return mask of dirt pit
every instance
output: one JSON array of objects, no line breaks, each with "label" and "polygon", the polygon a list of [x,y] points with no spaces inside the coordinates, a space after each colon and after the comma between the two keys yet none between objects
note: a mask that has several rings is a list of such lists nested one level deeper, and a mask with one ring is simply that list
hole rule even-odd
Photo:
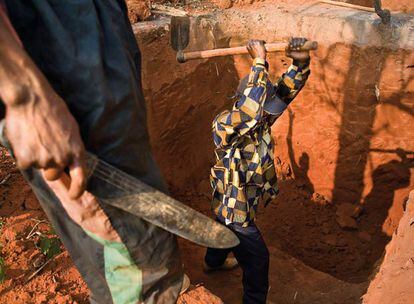
[{"label": "dirt pit", "polygon": [[[271,253],[269,303],[320,303],[357,304],[369,289],[363,303],[373,304],[388,303],[395,295],[385,290],[398,290],[398,303],[412,303],[414,299],[409,291],[395,288],[389,277],[398,276],[397,282],[410,282],[413,270],[407,257],[397,259],[387,251],[388,258],[382,258],[403,216],[409,191],[414,188],[414,144],[411,126],[414,113],[414,63],[412,37],[413,17],[409,15],[396,15],[396,27],[383,28],[373,14],[297,0],[230,4],[230,9],[215,11],[213,6],[207,10],[215,17],[199,16],[192,28],[192,36],[188,50],[239,45],[249,38],[261,38],[271,41],[285,40],[292,35],[300,35],[319,41],[319,50],[313,53],[310,79],[305,88],[272,130],[276,145],[275,153],[281,194],[269,207],[260,209],[257,221]],[[202,213],[210,215],[208,173],[213,161],[213,149],[210,130],[211,121],[217,113],[231,106],[230,101],[239,80],[248,72],[251,60],[247,57],[222,58],[178,64],[169,43],[168,18],[155,18],[154,22],[134,24],[134,30],[143,53],[143,84],[148,107],[150,133],[154,153],[169,184],[172,195]],[[64,249],[40,272],[30,280],[42,250],[38,244],[42,235],[54,239],[53,229],[44,221],[45,217],[32,193],[3,150],[0,167],[0,178],[1,256],[6,266],[6,279],[0,286],[0,303],[87,303],[88,290]],[[205,249],[180,239],[184,266],[194,285],[202,284],[180,299],[181,303],[240,303],[242,290],[240,269],[225,274],[203,274],[202,266]],[[272,80],[276,79],[291,62],[281,54],[271,54],[269,58]],[[378,269],[388,269],[391,264],[393,268],[403,267],[405,271],[378,278],[369,286]],[[203,12],[202,5],[189,8],[197,12]],[[408,251],[404,248],[396,253],[401,256]],[[38,233],[28,238],[33,228]],[[407,227],[405,219],[406,236],[412,228]],[[390,244],[388,248],[401,248]],[[396,259],[401,265],[392,264]]]}]

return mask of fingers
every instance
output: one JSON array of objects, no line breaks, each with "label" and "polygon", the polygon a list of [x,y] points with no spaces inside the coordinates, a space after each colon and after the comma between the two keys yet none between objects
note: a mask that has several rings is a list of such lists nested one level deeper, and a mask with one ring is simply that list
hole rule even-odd
[{"label": "fingers", "polygon": [[290,40],[289,45],[289,50],[291,51],[295,51],[299,50],[300,42],[299,43],[299,38],[293,38],[293,36]]},{"label": "fingers", "polygon": [[69,197],[72,199],[76,199],[80,197],[83,193],[85,191],[86,185],[86,171],[85,164],[83,158],[76,158],[70,166],[69,169],[69,173],[71,180],[70,186],[69,189]]},{"label": "fingers", "polygon": [[47,151],[43,150],[37,153],[32,152],[31,154],[29,150],[22,149],[15,155],[16,159],[17,167],[23,170],[27,169],[31,167],[44,170],[44,175],[47,181],[52,181],[57,180],[61,175],[68,162],[66,159],[62,159],[58,157],[54,157]]},{"label": "fingers", "polygon": [[303,50],[302,49],[302,48],[307,41],[307,39],[305,38],[298,38],[292,37],[289,41],[289,42],[286,48],[286,56],[291,58],[295,60],[304,61],[308,60],[309,58],[309,51]]},{"label": "fingers", "polygon": [[[17,164],[20,169],[26,169],[30,167],[35,167],[43,170],[43,174],[44,178],[48,181],[54,181],[63,177],[64,170],[67,164],[64,164],[60,161],[55,161],[51,158],[41,158],[37,162],[33,160],[33,158],[28,156],[21,152],[17,160]],[[83,157],[79,156],[79,157],[74,158],[69,167],[69,173],[71,181],[69,187],[68,194],[71,199],[76,199],[80,197],[85,190],[86,186],[86,174],[85,163]]]},{"label": "fingers", "polygon": [[250,53],[252,50],[252,40],[249,40],[246,46],[247,49]]},{"label": "fingers", "polygon": [[19,169],[24,170],[29,168],[35,164],[33,163],[35,163],[33,159],[30,155],[26,155],[26,153],[18,152],[16,153],[15,151],[16,165]]},{"label": "fingers", "polygon": [[260,58],[264,59],[266,58],[266,54],[265,41],[261,40],[249,40],[246,47],[249,53],[253,59],[260,57]]},{"label": "fingers", "polygon": [[249,40],[247,44],[247,48],[249,51],[253,51],[258,44],[258,40]]},{"label": "fingers", "polygon": [[44,172],[44,176],[46,180],[50,181],[54,181],[60,178],[64,170],[62,166],[61,168],[55,167],[57,168],[53,168],[45,169]]},{"label": "fingers", "polygon": [[69,198],[73,199],[77,199],[84,193],[86,186],[86,172],[85,163],[83,157],[79,156],[74,159],[69,166],[69,176],[64,173],[65,165],[61,166],[56,166],[47,168],[43,170],[43,174],[44,178],[48,181],[54,181],[60,179],[64,183],[68,190],[68,194]]},{"label": "fingers", "polygon": [[263,40],[252,39],[250,40],[249,40],[247,45],[252,48],[252,47],[257,46],[264,46],[266,42]]},{"label": "fingers", "polygon": [[306,42],[307,40],[306,38],[302,38],[292,37],[291,39],[290,37],[288,48],[291,51],[300,51],[302,47]]}]

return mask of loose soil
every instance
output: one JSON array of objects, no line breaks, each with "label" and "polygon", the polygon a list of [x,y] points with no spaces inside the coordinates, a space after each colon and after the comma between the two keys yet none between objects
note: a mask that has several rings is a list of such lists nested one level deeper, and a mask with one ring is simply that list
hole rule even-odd
[{"label": "loose soil", "polygon": [[[78,273],[66,251],[54,256],[48,265],[28,282],[28,279],[46,260],[36,245],[40,234],[53,235],[53,231],[31,190],[15,167],[12,160],[5,151],[1,149],[0,176],[0,199],[0,215],[2,226],[0,242],[3,246],[0,253],[6,265],[6,279],[0,286],[0,303],[55,303],[59,304],[88,303],[88,289]],[[310,300],[320,303],[354,303],[363,293],[365,285],[345,283],[326,274],[313,270],[298,260],[281,251],[278,239],[272,237],[275,226],[271,214],[267,212],[267,216],[261,215],[260,226],[271,252],[271,290],[268,298],[275,303],[284,303],[295,297],[298,303],[306,303]],[[224,303],[238,303],[241,299],[241,273],[239,268],[224,276],[219,273],[207,275],[201,271],[205,249],[183,240],[179,240],[185,269],[194,286],[178,300],[179,304]],[[173,195],[192,207],[207,215],[210,215],[209,200],[209,184],[204,180],[196,189],[172,189]],[[314,289],[321,289],[323,296],[315,297]],[[304,286],[301,291],[294,290],[298,286]],[[212,290],[216,296],[210,293],[208,289]]]},{"label": "loose soil", "polygon": [[[30,276],[47,260],[37,247],[40,233],[49,236],[53,236],[54,232],[32,191],[16,168],[8,153],[2,148],[0,152],[0,230],[0,257],[4,260],[6,268],[6,280],[0,284],[0,303],[51,303],[55,304],[78,303],[88,303],[88,289],[73,264],[67,252],[62,248],[62,252],[54,257],[39,274],[29,281]],[[28,238],[29,234],[33,236]]]},{"label": "loose soil", "polygon": [[[49,261],[42,252],[39,245],[40,236],[45,236],[49,238],[56,238],[54,232],[31,189],[17,169],[12,159],[4,148],[0,148],[0,279],[2,271],[5,271],[5,279],[0,284],[0,304],[7,304],[11,303],[20,304],[88,304],[89,290],[74,265],[70,257],[61,244],[60,248],[61,252],[52,257]],[[178,304],[199,304],[203,303],[222,304],[221,300],[204,287],[193,284],[189,290],[179,299]],[[35,274],[44,264],[45,266],[42,270]]]}]

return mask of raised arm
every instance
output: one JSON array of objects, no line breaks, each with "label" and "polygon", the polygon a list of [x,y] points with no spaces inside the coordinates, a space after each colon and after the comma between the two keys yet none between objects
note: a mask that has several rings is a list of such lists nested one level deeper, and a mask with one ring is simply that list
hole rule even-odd
[{"label": "raised arm", "polygon": [[215,146],[222,147],[229,145],[255,127],[257,123],[261,120],[263,113],[263,104],[266,97],[266,85],[268,78],[268,72],[266,66],[266,53],[263,41],[252,40],[248,43],[247,47],[251,56],[254,60],[248,79],[246,88],[240,98],[235,104],[231,111],[224,111],[215,118],[213,122],[213,135]]},{"label": "raised arm", "polygon": [[73,198],[77,198],[83,193],[85,186],[85,176],[83,164],[84,148],[76,121],[72,116],[63,100],[54,91],[46,79],[27,54],[21,45],[8,19],[4,8],[0,3],[0,98],[6,106],[6,133],[13,150],[18,167],[22,169],[33,167],[44,169],[46,178],[52,180],[59,178],[65,168],[69,167],[72,180],[68,194]]},{"label": "raised arm", "polygon": [[304,86],[307,80],[310,73],[309,65],[310,63],[310,58],[309,51],[297,51],[307,40],[304,38],[292,38],[286,51],[287,56],[293,59],[292,63],[288,69],[279,79],[275,85],[276,93],[287,106],[297,95]]}]

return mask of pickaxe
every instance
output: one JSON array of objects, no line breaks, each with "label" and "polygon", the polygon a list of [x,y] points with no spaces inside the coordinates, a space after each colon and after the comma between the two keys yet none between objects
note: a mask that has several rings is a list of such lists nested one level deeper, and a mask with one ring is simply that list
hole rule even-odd
[{"label": "pickaxe", "polygon": [[[210,58],[215,57],[219,57],[231,55],[236,55],[247,54],[248,50],[245,46],[207,50],[187,52],[184,52],[185,48],[188,46],[189,42],[190,20],[188,16],[172,16],[171,21],[171,44],[173,49],[177,51],[177,62],[183,63],[189,60]],[[274,43],[266,43],[265,46],[267,52],[277,52],[284,51],[289,44],[286,42],[278,42]],[[316,50],[319,44],[315,41],[307,41],[300,50]]]}]

